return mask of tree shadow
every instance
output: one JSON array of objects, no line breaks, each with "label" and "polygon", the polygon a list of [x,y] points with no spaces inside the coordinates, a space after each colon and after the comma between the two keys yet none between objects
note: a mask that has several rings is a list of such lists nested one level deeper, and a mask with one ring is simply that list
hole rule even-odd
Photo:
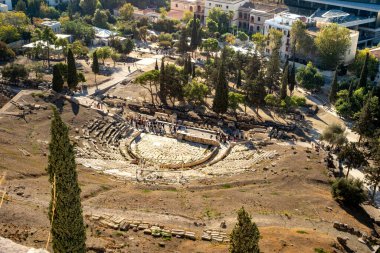
[{"label": "tree shadow", "polygon": [[80,107],[79,104],[78,104],[74,102],[70,102],[71,103],[72,113],[73,111],[74,115],[78,115]]},{"label": "tree shadow", "polygon": [[54,100],[53,103],[61,114],[63,111],[63,109],[65,101],[63,98],[58,98]]},{"label": "tree shadow", "polygon": [[360,206],[354,207],[346,206],[342,203],[339,203],[338,201],[339,206],[347,213],[354,217],[358,221],[362,224],[373,230],[374,228],[373,223],[371,218],[365,210]]}]

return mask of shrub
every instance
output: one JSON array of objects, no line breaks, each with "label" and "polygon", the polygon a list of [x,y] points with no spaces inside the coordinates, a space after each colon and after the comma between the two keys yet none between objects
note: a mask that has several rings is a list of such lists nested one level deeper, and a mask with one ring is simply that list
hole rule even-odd
[{"label": "shrub", "polygon": [[25,66],[20,64],[13,64],[13,63],[4,67],[2,71],[3,78],[5,78],[13,82],[18,80],[27,78],[29,73]]},{"label": "shrub", "polygon": [[346,205],[351,206],[357,206],[362,203],[367,199],[367,196],[363,188],[363,182],[357,179],[349,179],[341,178],[336,180],[335,180],[332,185],[332,194],[334,198],[336,200],[341,202]]}]

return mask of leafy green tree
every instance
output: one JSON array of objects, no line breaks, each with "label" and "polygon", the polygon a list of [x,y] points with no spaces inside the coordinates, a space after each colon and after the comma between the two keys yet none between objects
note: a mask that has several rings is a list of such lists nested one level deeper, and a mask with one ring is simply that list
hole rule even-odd
[{"label": "leafy green tree", "polygon": [[157,96],[155,100],[154,94],[158,91],[158,86],[160,79],[160,71],[158,70],[150,70],[152,71],[148,71],[142,74],[138,77],[136,78],[135,82],[140,85],[145,89],[147,89],[151,96],[151,102],[154,106],[155,104],[155,102],[153,101],[157,100]]},{"label": "leafy green tree", "polygon": [[338,159],[345,162],[347,169],[346,178],[348,178],[349,173],[352,168],[358,168],[361,166],[365,166],[368,164],[364,155],[361,151],[357,149],[356,144],[351,142],[345,145],[344,145],[340,152],[338,154]]},{"label": "leafy green tree", "polygon": [[281,99],[285,99],[287,96],[287,91],[289,80],[289,65],[287,60],[282,74],[281,88],[280,93],[280,97]]},{"label": "leafy green tree", "polygon": [[52,196],[49,208],[49,216],[51,224],[52,244],[54,252],[73,252],[82,253],[86,252],[86,247],[85,243],[86,239],[85,228],[82,213],[82,209],[80,199],[80,189],[76,169],[74,149],[69,138],[69,129],[63,122],[57,110],[53,107],[53,117],[51,127],[51,140],[49,146],[50,153],[48,159],[48,164],[47,171],[49,176],[49,180],[52,185]]},{"label": "leafy green tree", "polygon": [[341,146],[345,143],[347,142],[347,140],[345,132],[345,128],[338,124],[333,123],[326,128],[325,129],[322,133],[321,138],[321,140],[327,141],[329,143],[334,147],[336,146],[340,147]]},{"label": "leafy green tree", "polygon": [[54,65],[53,68],[53,74],[52,85],[52,89],[57,92],[61,92],[63,90],[64,80],[61,73],[58,65]]},{"label": "leafy green tree", "polygon": [[22,0],[18,0],[16,6],[15,5],[15,10],[19,12],[25,12],[26,10],[26,3]]},{"label": "leafy green tree", "polygon": [[83,13],[88,15],[93,16],[97,6],[97,0],[80,0],[80,1],[79,5]]},{"label": "leafy green tree", "polygon": [[95,33],[93,27],[89,25],[81,20],[70,20],[72,21],[67,21],[62,24],[62,28],[63,32],[69,34],[73,35],[75,39],[79,40],[83,40],[85,43],[89,44],[94,37],[95,39]]},{"label": "leafy green tree", "polygon": [[184,101],[184,92],[183,88],[187,80],[184,80],[183,72],[182,72],[181,68],[180,68],[173,64],[167,64],[165,67],[165,86],[167,93],[168,96],[172,104],[174,105],[177,98],[180,101]]},{"label": "leafy green tree", "polygon": [[239,31],[238,30],[237,37],[240,41],[245,42],[249,40],[249,37],[248,36],[245,32]]},{"label": "leafy green tree", "polygon": [[33,17],[39,17],[40,13],[41,6],[42,2],[41,0],[28,0],[27,3],[27,12],[28,16]]},{"label": "leafy green tree", "polygon": [[254,43],[255,47],[255,51],[257,51],[261,54],[259,55],[264,55],[264,51],[266,46],[266,38],[263,34],[259,33],[256,33],[252,35],[252,40]]},{"label": "leafy green tree", "polygon": [[210,53],[215,53],[219,51],[219,47],[218,40],[213,38],[206,38],[202,43],[201,47],[207,54],[207,58],[211,57],[210,56]]},{"label": "leafy green tree", "polygon": [[107,46],[99,48],[96,50],[97,56],[100,59],[102,59],[102,63],[103,65],[105,64],[105,60],[111,57],[113,51],[111,47]]},{"label": "leafy green tree", "polygon": [[121,20],[122,19],[128,21],[133,19],[133,15],[134,9],[133,5],[129,3],[125,3],[119,10]]},{"label": "leafy green tree", "polygon": [[331,23],[323,27],[317,34],[315,41],[316,46],[322,62],[322,66],[328,69],[333,69],[337,67],[341,61],[344,56],[346,52],[349,48],[351,43],[350,36],[350,31],[346,28],[335,23]]},{"label": "leafy green tree", "polygon": [[217,34],[218,30],[218,23],[213,20],[207,19],[206,25],[208,32],[212,35],[210,36],[214,36],[216,32]]},{"label": "leafy green tree", "polygon": [[2,41],[6,43],[10,43],[19,40],[21,37],[21,35],[18,30],[17,27],[14,26],[9,24],[5,24],[0,26],[0,41]]},{"label": "leafy green tree", "polygon": [[60,47],[62,51],[64,57],[66,58],[68,46],[69,44],[68,40],[65,38],[57,38],[54,42],[55,47]]},{"label": "leafy green tree", "polygon": [[361,87],[365,88],[367,87],[368,75],[368,67],[369,53],[367,52],[363,67],[362,68],[359,81],[358,83],[358,87],[361,88]]},{"label": "leafy green tree", "polygon": [[358,179],[351,179],[341,178],[336,180],[335,180],[332,185],[332,194],[334,198],[335,199],[341,202],[346,205],[351,206],[357,206],[364,202],[367,198],[367,196],[363,188],[363,182]]},{"label": "leafy green tree", "polygon": [[[92,64],[91,68],[93,73],[94,73],[95,77],[95,82],[97,87],[96,75],[99,73],[100,68],[99,70],[99,65],[97,53],[97,51],[96,49],[93,53],[92,58]],[[98,90],[98,87],[97,88]]]},{"label": "leafy green tree", "polygon": [[312,62],[309,62],[306,67],[303,67],[303,66],[299,68],[296,75],[296,79],[299,85],[304,88],[308,90],[320,90],[320,88],[324,85],[324,81],[323,77],[320,73],[317,68],[313,66]]},{"label": "leafy green tree", "polygon": [[[366,49],[360,50],[357,51],[354,62],[350,65],[349,66],[349,70],[354,73],[355,73],[357,77],[361,77],[360,76],[366,61],[367,55],[367,53],[369,53],[369,49],[367,47]],[[368,76],[373,80],[374,80],[378,72],[379,66],[379,60],[372,54],[368,54],[370,55],[369,56],[367,60]]]},{"label": "leafy green tree", "polygon": [[0,42],[0,61],[9,61],[15,58],[16,56],[13,50],[5,43],[1,41]]},{"label": "leafy green tree", "polygon": [[108,21],[108,17],[105,10],[96,9],[94,16],[92,20],[93,25],[97,27],[107,29],[109,26],[107,22]]},{"label": "leafy green tree", "polygon": [[227,111],[228,107],[228,83],[226,79],[225,62],[224,63],[226,53],[226,49],[224,49],[222,53],[222,56],[220,60],[218,71],[217,81],[216,83],[215,94],[212,107],[213,111],[214,111],[219,114],[221,113],[225,113]]},{"label": "leafy green tree", "polygon": [[207,95],[209,92],[209,88],[203,83],[199,82],[195,80],[191,80],[193,81],[188,83],[184,86],[184,95],[187,100],[191,103],[193,103],[196,105],[200,105],[204,103],[204,100]]},{"label": "leafy green tree", "polygon": [[307,27],[305,23],[300,20],[296,20],[298,21],[293,22],[292,27],[290,33],[291,41],[291,45],[294,50],[293,54],[296,55],[297,53],[299,57],[305,58],[309,58],[309,56],[313,53],[311,52],[315,52],[315,45],[313,39],[307,32]]},{"label": "leafy green tree", "polygon": [[251,216],[247,213],[243,207],[238,211],[238,221],[235,226],[230,236],[230,250],[229,248],[230,253],[258,253],[260,252],[259,248],[259,244],[260,234],[257,226],[252,220]]},{"label": "leafy green tree", "polygon": [[329,98],[330,103],[334,103],[335,102],[337,98],[338,86],[337,74],[337,70],[335,70],[334,76],[332,81],[330,89],[329,95],[328,99]]},{"label": "leafy green tree", "polygon": [[215,8],[214,6],[209,12],[206,22],[207,25],[211,20],[215,22],[217,25],[218,30],[219,34],[224,34],[228,32],[230,27],[230,23],[232,19],[233,15],[233,13],[232,11],[228,12],[226,12],[219,8]]},{"label": "leafy green tree", "polygon": [[76,65],[74,57],[72,52],[70,48],[68,51],[67,60],[68,70],[67,83],[69,88],[72,89],[76,89],[76,88],[78,84],[78,79]]},{"label": "leafy green tree", "polygon": [[89,53],[89,49],[84,45],[82,41],[78,40],[76,40],[69,46],[67,47],[70,47],[73,53],[76,57],[84,56],[88,54]]},{"label": "leafy green tree", "polygon": [[245,96],[239,93],[233,92],[229,92],[228,95],[228,102],[229,108],[231,108],[236,114],[236,110],[239,108],[239,104],[243,103],[245,98],[243,97]]},{"label": "leafy green tree", "polygon": [[277,48],[275,48],[272,52],[266,65],[266,76],[265,81],[267,86],[270,91],[272,91],[276,88],[278,88],[279,82],[279,77],[281,76],[280,71],[281,73],[280,66],[280,57],[279,52]]}]

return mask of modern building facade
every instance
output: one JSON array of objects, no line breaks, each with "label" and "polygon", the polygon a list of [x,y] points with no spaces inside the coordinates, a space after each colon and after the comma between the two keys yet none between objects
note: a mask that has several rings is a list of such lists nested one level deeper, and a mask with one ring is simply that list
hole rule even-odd
[{"label": "modern building facade", "polygon": [[359,39],[358,43],[359,47],[364,47],[380,43],[380,0],[308,0],[284,0],[284,2],[289,8],[291,12],[304,15],[312,15],[321,11],[338,10],[346,13],[351,16],[344,26],[345,26],[351,29],[359,31]]},{"label": "modern building facade", "polygon": [[[273,18],[265,21],[264,30],[264,34],[267,35],[272,28],[282,32],[283,34],[282,41],[280,49],[280,56],[282,60],[292,57],[292,52],[290,38],[290,33],[293,23],[299,20],[307,24],[308,27],[307,32],[311,37],[315,37],[322,26],[326,24],[325,22],[319,23],[314,19],[309,17],[291,13],[287,12],[283,12],[278,14]],[[350,30],[350,34],[351,44],[349,49],[345,53],[343,60],[343,64],[346,65],[350,64],[355,58],[359,36],[359,32],[354,30]],[[268,46],[266,49],[266,54],[272,54],[271,50]]]}]

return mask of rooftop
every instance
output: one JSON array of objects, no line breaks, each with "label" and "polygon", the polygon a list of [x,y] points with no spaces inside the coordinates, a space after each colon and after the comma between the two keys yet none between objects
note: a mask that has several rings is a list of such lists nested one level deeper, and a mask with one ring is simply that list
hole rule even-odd
[{"label": "rooftop", "polygon": [[42,25],[49,26],[60,25],[60,22],[58,21],[45,21],[40,24]]},{"label": "rooftop", "polygon": [[350,8],[358,9],[363,10],[375,12],[380,12],[380,5],[374,4],[365,3],[353,2],[337,0],[306,0],[304,1],[310,2],[324,4],[330,5],[343,7]]}]

